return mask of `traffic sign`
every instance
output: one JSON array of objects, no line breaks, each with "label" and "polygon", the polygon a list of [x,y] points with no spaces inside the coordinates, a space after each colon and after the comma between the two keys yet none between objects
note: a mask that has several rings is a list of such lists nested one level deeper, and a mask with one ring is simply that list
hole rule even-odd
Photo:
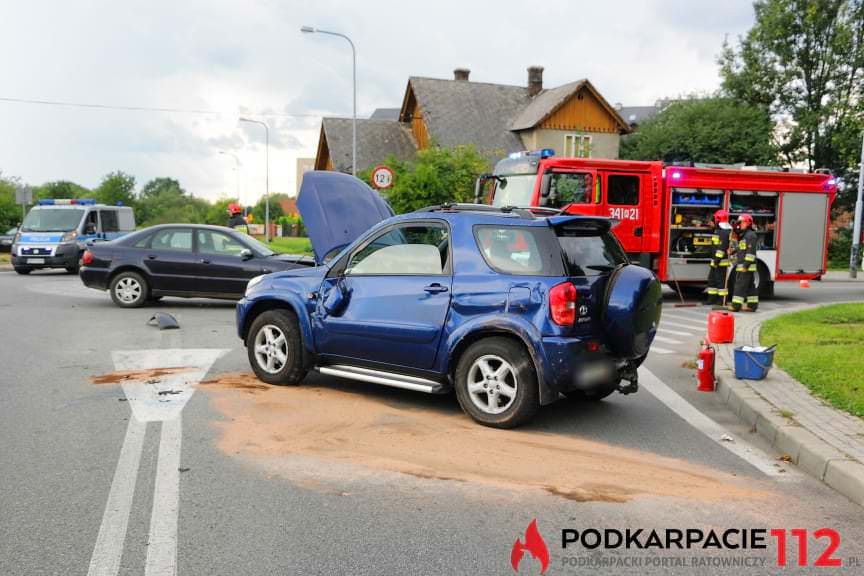
[{"label": "traffic sign", "polygon": [[391,169],[383,165],[379,165],[373,169],[371,176],[371,181],[373,186],[378,189],[387,189],[393,186],[394,180],[394,174]]},{"label": "traffic sign", "polygon": [[16,204],[23,205],[29,205],[33,203],[33,191],[31,187],[28,186],[16,187]]}]

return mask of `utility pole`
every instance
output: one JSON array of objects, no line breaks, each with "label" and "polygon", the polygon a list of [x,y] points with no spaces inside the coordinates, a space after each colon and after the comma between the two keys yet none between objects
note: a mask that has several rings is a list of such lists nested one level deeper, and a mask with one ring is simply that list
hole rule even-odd
[{"label": "utility pole", "polygon": [[241,117],[238,121],[258,124],[264,127],[265,131],[266,166],[265,186],[266,188],[265,211],[265,240],[268,244],[270,241],[270,201],[269,178],[269,127],[264,121],[257,120]]},{"label": "utility pole", "polygon": [[[238,203],[243,206],[240,196],[240,161],[238,156],[232,153],[220,149],[219,154],[229,156],[233,158],[235,162],[236,182],[236,195]],[[246,215],[246,210],[244,206],[243,208],[243,212],[244,218]]]},{"label": "utility pole", "polygon": [[337,32],[319,29],[309,26],[301,26],[301,32],[307,34],[318,33],[342,38],[348,42],[352,51],[352,74],[353,96],[352,133],[352,175],[357,176],[357,86],[356,63],[356,50],[353,42],[347,35]]},{"label": "utility pole", "polygon": [[852,246],[850,257],[850,278],[857,278],[857,267],[860,250],[861,236],[861,227],[862,213],[864,206],[864,133],[862,133],[862,138],[861,161],[859,168],[858,193],[854,211],[854,220]]}]

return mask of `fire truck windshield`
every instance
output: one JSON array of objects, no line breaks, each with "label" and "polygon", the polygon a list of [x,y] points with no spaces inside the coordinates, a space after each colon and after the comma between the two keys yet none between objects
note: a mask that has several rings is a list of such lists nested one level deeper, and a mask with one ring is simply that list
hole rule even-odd
[{"label": "fire truck windshield", "polygon": [[511,174],[509,175],[497,175],[496,178],[493,202],[493,206],[512,206],[527,207],[531,205],[536,182],[537,178],[537,174]]}]

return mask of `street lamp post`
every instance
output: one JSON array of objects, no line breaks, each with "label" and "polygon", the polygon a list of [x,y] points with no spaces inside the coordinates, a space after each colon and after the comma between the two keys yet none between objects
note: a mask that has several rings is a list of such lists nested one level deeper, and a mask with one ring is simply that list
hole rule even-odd
[{"label": "street lamp post", "polygon": [[301,32],[309,34],[313,33],[317,33],[340,37],[346,40],[350,45],[352,52],[352,72],[353,94],[352,138],[352,174],[357,177],[357,96],[356,73],[356,51],[353,41],[346,35],[341,33],[319,29],[309,26],[301,26]]},{"label": "street lamp post", "polygon": [[[242,206],[242,202],[240,196],[240,162],[239,157],[235,154],[223,150],[219,150],[219,154],[229,156],[233,158],[235,162],[236,180],[236,192],[237,200]],[[244,208],[244,216],[246,215],[245,206]]]},{"label": "street lamp post", "polygon": [[264,127],[265,131],[265,139],[266,144],[265,148],[266,152],[266,167],[265,184],[266,188],[265,207],[265,240],[268,244],[270,241],[270,230],[269,226],[270,222],[270,205],[269,201],[270,197],[269,184],[269,127],[265,122],[258,120],[241,117],[238,121],[258,124]]}]

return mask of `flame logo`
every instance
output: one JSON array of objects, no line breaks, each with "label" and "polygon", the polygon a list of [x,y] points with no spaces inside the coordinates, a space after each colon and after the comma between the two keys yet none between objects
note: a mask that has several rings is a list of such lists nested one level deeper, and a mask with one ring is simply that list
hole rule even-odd
[{"label": "flame logo", "polygon": [[545,574],[549,564],[549,552],[545,542],[537,527],[537,522],[535,518],[528,526],[525,535],[524,545],[518,537],[513,545],[511,552],[511,562],[514,572],[518,572],[518,566],[526,551],[530,553],[533,558],[541,563],[541,574]]}]

